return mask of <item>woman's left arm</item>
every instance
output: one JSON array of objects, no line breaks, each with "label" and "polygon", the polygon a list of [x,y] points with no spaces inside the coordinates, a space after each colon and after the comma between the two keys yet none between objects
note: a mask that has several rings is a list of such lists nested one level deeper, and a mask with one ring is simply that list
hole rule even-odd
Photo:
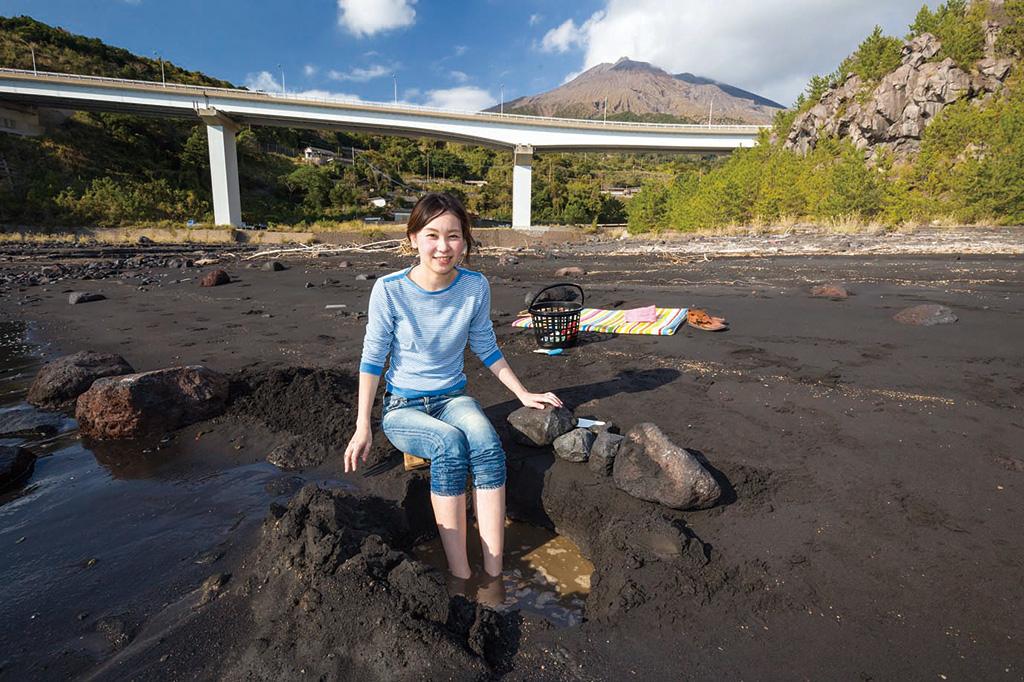
[{"label": "woman's left arm", "polygon": [[492,364],[489,368],[500,381],[521,401],[524,406],[541,409],[547,404],[559,407],[563,406],[562,401],[553,393],[532,393],[526,390],[504,357]]}]

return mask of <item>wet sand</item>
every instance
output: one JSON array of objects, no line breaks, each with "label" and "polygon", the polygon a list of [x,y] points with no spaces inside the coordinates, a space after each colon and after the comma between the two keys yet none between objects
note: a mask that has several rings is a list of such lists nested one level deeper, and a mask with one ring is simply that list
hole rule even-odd
[{"label": "wet sand", "polygon": [[[610,419],[625,429],[641,421],[655,421],[676,443],[700,451],[728,483],[724,503],[709,511],[674,514],[628,497],[582,468],[509,444],[511,514],[553,526],[577,544],[596,567],[583,624],[566,629],[524,628],[508,679],[746,678],[1020,678],[1024,664],[1021,572],[1024,511],[1019,503],[1024,477],[1024,351],[1024,271],[1021,256],[973,255],[695,259],[688,262],[658,255],[586,256],[522,256],[518,265],[500,266],[492,256],[473,263],[490,278],[498,341],[528,388],[556,391],[579,415]],[[350,369],[357,365],[364,322],[355,312],[364,310],[373,281],[355,281],[357,273],[385,274],[407,264],[397,256],[344,256],[354,267],[337,268],[338,257],[288,261],[284,272],[264,272],[228,262],[233,284],[200,290],[194,269],[151,269],[160,283],[139,287],[139,279],[62,282],[0,292],[0,314],[24,322],[49,357],[86,348],[120,353],[140,371],[193,362],[231,373],[254,364]],[[580,345],[559,357],[536,356],[531,332],[509,327],[528,290],[554,280],[555,268],[582,265],[588,304],[600,307],[699,306],[728,317],[732,330],[716,335],[685,328],[672,337],[586,335]],[[226,420],[175,436],[181,445],[167,466],[189,462],[238,475],[247,466],[274,477],[259,437],[234,450],[243,428]],[[117,674],[217,677],[239,641],[179,634],[167,660],[159,650],[124,660]],[[87,571],[74,571],[42,552],[34,568],[64,590],[46,630],[53,642],[77,632],[76,610],[94,588]],[[11,630],[4,639],[4,676],[30,669],[87,673],[109,650],[62,666],[60,651],[24,652],[27,635]],[[514,406],[498,382],[471,356],[466,359],[471,389],[498,423]],[[212,571],[208,568],[150,575],[162,587],[132,632]],[[891,320],[897,310],[921,303],[944,303],[960,317],[953,325],[914,328]],[[395,467],[346,479],[360,491],[399,500],[406,475]],[[810,285],[840,281],[855,294],[845,301],[811,298]],[[231,535],[237,562],[255,542],[255,518],[247,529],[217,526]],[[322,467],[300,476],[313,480],[341,479],[341,442]],[[26,623],[46,596],[5,605],[4,618]],[[98,597],[114,604],[144,590],[113,579]],[[223,445],[205,460],[190,445],[204,427]],[[189,626],[199,634],[242,616],[227,609]],[[103,292],[108,300],[69,307],[67,289]],[[138,547],[159,554],[173,539],[158,535]],[[190,493],[204,501],[217,494],[215,479]],[[680,531],[683,547],[654,527],[655,520]],[[148,507],[130,497],[120,505],[139,511]],[[39,469],[75,462],[40,460]],[[18,534],[0,529],[5,544]]]}]

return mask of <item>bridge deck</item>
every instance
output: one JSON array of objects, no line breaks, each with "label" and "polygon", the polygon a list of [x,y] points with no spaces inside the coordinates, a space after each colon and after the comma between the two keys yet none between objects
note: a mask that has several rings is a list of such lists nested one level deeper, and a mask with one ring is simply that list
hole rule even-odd
[{"label": "bridge deck", "polygon": [[[737,125],[678,124],[572,119],[491,112],[456,111],[423,106],[309,97],[297,95],[170,83],[160,83],[74,74],[39,72],[0,68],[0,85],[7,84],[9,88],[0,88],[0,99],[19,99],[26,102],[37,98],[30,91],[9,93],[10,85],[17,89],[17,83],[32,84],[97,86],[127,93],[177,94],[192,97],[211,97],[249,103],[268,103],[293,105],[298,109],[305,105],[351,112],[366,112],[400,114],[405,116],[439,118],[455,121],[491,122],[541,128],[563,128],[597,130],[612,132],[635,132],[684,133],[688,135],[754,135],[766,125]],[[170,115],[177,113],[168,110],[163,113]]]}]

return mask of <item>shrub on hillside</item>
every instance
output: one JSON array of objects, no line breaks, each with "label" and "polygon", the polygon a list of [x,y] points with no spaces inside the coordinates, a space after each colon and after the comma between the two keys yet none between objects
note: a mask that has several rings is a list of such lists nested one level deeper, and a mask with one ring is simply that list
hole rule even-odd
[{"label": "shrub on hillside", "polygon": [[146,221],[170,220],[181,221],[194,220],[198,222],[208,221],[211,217],[209,205],[190,190],[175,189],[164,179],[141,182],[128,179],[119,180],[109,177],[96,178],[80,195],[73,190],[66,190],[57,196],[55,203],[76,219],[87,224],[114,226]]},{"label": "shrub on hillside", "polygon": [[984,42],[983,22],[987,3],[981,2],[969,3],[965,0],[949,0],[941,2],[933,12],[927,5],[922,6],[910,28],[910,38],[925,33],[931,33],[937,37],[943,46],[936,56],[936,60],[950,57],[962,69],[970,71],[974,63],[983,56]]},{"label": "shrub on hillside", "polygon": [[884,76],[899,67],[903,41],[897,38],[883,35],[881,27],[876,25],[871,33],[858,47],[856,51],[842,62],[839,69],[839,82],[845,81],[849,75],[858,75],[866,85],[875,84]]},{"label": "shrub on hillside", "polygon": [[1006,18],[1006,23],[997,40],[997,48],[1002,54],[1019,58],[1024,56],[1024,0],[1007,0],[1004,6],[1004,10]]}]

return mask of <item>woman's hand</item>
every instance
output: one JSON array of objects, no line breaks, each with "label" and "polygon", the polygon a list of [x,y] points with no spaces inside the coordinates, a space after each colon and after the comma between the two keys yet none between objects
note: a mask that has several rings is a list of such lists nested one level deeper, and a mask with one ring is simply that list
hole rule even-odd
[{"label": "woman's hand", "polygon": [[372,433],[370,427],[368,426],[357,426],[356,430],[351,439],[346,449],[344,457],[344,470],[347,474],[350,471],[356,471],[357,463],[360,459],[365,462],[370,450],[372,442]]},{"label": "woman's hand", "polygon": [[555,394],[550,392],[540,394],[527,392],[517,396],[524,406],[538,409],[542,409],[547,405],[551,405],[557,407],[563,407],[563,403]]}]

